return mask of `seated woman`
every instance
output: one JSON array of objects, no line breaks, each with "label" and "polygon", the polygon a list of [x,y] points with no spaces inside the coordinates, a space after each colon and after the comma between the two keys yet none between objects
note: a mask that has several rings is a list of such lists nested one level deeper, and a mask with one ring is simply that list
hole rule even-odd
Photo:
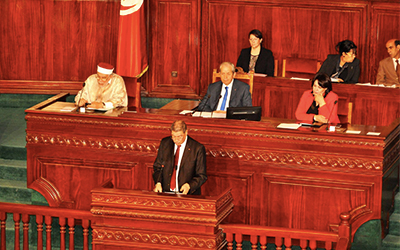
[{"label": "seated woman", "polygon": [[297,107],[295,114],[297,120],[312,123],[315,121],[325,123],[340,123],[337,113],[337,106],[338,96],[332,90],[332,85],[329,76],[326,74],[317,74],[312,81],[312,90],[308,90],[304,92]]},{"label": "seated woman", "polygon": [[256,73],[260,73],[265,74],[269,76],[274,76],[274,59],[273,55],[271,51],[261,46],[263,38],[262,34],[259,30],[255,29],[249,32],[249,40],[251,47],[243,49],[242,50],[236,64],[236,68],[239,73],[242,73],[252,71]]},{"label": "seated woman", "polygon": [[336,46],[336,50],[340,53],[337,55],[328,55],[327,59],[323,63],[318,73],[324,73],[330,76],[332,82],[353,83],[357,83],[360,73],[360,63],[359,59],[355,58],[357,51],[356,52],[357,47],[352,41],[348,40],[340,41]]}]

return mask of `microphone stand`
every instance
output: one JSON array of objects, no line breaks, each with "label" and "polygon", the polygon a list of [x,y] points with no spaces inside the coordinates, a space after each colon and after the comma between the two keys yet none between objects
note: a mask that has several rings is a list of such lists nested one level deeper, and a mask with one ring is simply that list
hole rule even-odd
[{"label": "microphone stand", "polygon": [[331,116],[333,112],[335,106],[338,102],[338,100],[335,100],[334,104],[331,111],[327,121],[327,125],[326,129],[328,132],[329,128],[329,124]]},{"label": "microphone stand", "polygon": [[211,95],[210,93],[207,97],[207,98],[201,111],[199,116],[201,117],[202,113],[203,112],[205,108],[207,103],[211,96]]},{"label": "microphone stand", "polygon": [[83,87],[81,91],[80,98],[79,96],[77,107],[78,105],[78,110],[80,108],[79,103],[80,105],[80,100],[81,100],[85,85],[86,85],[86,82],[84,82],[83,85]]}]

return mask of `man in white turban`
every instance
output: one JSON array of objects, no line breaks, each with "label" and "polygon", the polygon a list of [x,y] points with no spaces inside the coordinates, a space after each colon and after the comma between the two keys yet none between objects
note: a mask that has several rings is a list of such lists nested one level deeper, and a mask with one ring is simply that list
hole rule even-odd
[{"label": "man in white turban", "polygon": [[120,106],[126,107],[128,102],[127,93],[124,81],[122,77],[118,75],[113,73],[114,67],[107,63],[98,63],[97,69],[97,73],[92,75],[88,77],[84,84],[84,87],[78,93],[75,98],[75,103],[80,107],[87,105],[87,107],[96,109],[100,108],[104,108],[109,109]]}]

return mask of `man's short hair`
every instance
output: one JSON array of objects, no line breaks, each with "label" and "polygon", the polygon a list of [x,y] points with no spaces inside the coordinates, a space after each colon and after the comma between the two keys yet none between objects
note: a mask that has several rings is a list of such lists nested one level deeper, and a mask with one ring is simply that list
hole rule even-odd
[{"label": "man's short hair", "polygon": [[395,40],[394,44],[395,44],[396,47],[400,45],[400,40]]},{"label": "man's short hair", "polygon": [[187,127],[185,122],[181,120],[177,120],[173,122],[171,126],[171,131],[177,132],[182,131],[184,134],[187,130]]},{"label": "man's short hair", "polygon": [[221,72],[222,67],[225,66],[231,67],[232,72],[235,73],[235,65],[233,63],[229,62],[225,62],[221,63],[219,68]]}]

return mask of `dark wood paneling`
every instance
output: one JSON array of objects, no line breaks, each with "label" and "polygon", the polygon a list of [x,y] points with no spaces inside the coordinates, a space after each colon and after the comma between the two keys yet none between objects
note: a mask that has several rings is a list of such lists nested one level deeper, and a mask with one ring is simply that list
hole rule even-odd
[{"label": "dark wood paneling", "polygon": [[0,79],[5,80],[67,81],[82,81],[95,71],[98,62],[103,61],[115,64],[120,1],[115,0],[99,1],[72,1],[68,0],[60,1],[39,0],[35,1],[18,0],[0,1],[0,7],[3,11],[2,21],[0,23],[0,51]]},{"label": "dark wood paneling", "polygon": [[309,1],[305,2],[281,1],[277,3],[270,1],[234,1],[218,1],[212,0],[204,4],[202,20],[203,28],[203,42],[205,51],[202,52],[202,69],[203,75],[201,88],[205,89],[210,82],[213,68],[217,68],[222,61],[230,61],[235,63],[242,49],[250,46],[248,40],[248,34],[250,30],[257,28],[264,34],[263,46],[273,51],[274,59],[278,59],[278,75],[281,75],[282,60],[287,57],[294,57],[316,59],[323,62],[329,54],[336,54],[335,46],[340,40],[351,39],[359,46],[359,58],[363,61],[366,49],[364,45],[366,41],[368,5],[364,2],[356,1],[352,4],[341,2],[320,2]]},{"label": "dark wood paneling", "polygon": [[400,3],[398,0],[396,3],[380,2],[374,2],[371,6],[372,11],[371,17],[369,39],[370,37],[370,52],[368,55],[369,60],[371,64],[369,68],[370,70],[364,73],[367,79],[371,82],[375,82],[378,69],[379,65],[379,61],[389,56],[386,49],[386,42],[391,39],[400,39]]},{"label": "dark wood paneling", "polygon": [[[361,61],[361,82],[374,82],[379,61],[388,56],[384,45],[388,39],[400,37],[398,26],[400,19],[400,4],[397,0],[383,1],[365,1],[361,0],[345,1],[300,1],[246,0],[237,1],[229,0],[147,0],[145,5],[147,18],[149,56],[150,68],[143,78],[139,80],[151,96],[164,97],[195,98],[205,91],[211,80],[212,69],[217,67],[220,62],[227,60],[235,62],[241,49],[249,46],[247,35],[252,28],[259,28],[264,33],[264,46],[272,50],[278,62],[279,76],[282,68],[282,59],[289,56],[313,58],[323,61],[328,53],[335,53],[334,47],[339,40],[352,39],[359,47],[358,56]],[[0,80],[11,80],[37,81],[36,85],[42,85],[46,89],[46,81],[83,81],[96,70],[96,65],[100,60],[115,64],[116,58],[120,0],[92,0],[88,1],[66,0],[38,0],[34,1],[20,0],[0,1],[0,8],[4,11],[0,24]],[[5,93],[19,92],[17,85],[8,85]],[[171,71],[179,71],[176,78],[171,77]]]},{"label": "dark wood paneling", "polygon": [[[196,92],[198,92],[198,73],[199,57],[198,57],[200,45],[199,40],[200,30],[198,0],[177,1],[159,0],[153,0],[150,6],[150,33],[152,47],[150,57],[150,62],[151,66],[149,70],[152,85],[150,91],[150,96],[163,96],[174,97],[185,96],[197,97]],[[177,72],[177,77],[171,75],[173,71]]]}]

